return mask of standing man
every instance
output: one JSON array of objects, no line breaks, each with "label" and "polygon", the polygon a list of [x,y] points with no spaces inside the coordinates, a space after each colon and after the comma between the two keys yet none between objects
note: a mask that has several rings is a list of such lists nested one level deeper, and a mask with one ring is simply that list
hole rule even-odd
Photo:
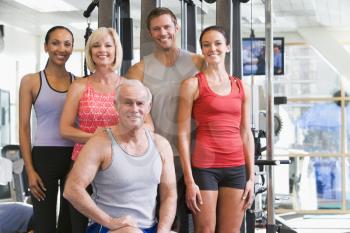
[{"label": "standing man", "polygon": [[283,72],[282,62],[282,58],[281,47],[278,45],[274,44],[273,48],[274,50],[274,74],[277,75],[281,75]]},{"label": "standing man", "polygon": [[[142,83],[136,80],[125,80],[117,87],[115,95],[115,107],[119,114],[119,124],[95,135],[86,143],[74,165],[66,183],[64,195],[73,205],[79,211],[92,220],[93,224],[88,227],[87,233],[107,232],[116,233],[126,232],[131,233],[169,233],[176,211],[176,181],[171,148],[167,140],[160,136],[149,131],[144,125],[144,118],[149,113],[151,106],[151,93]],[[158,184],[160,189],[160,209],[158,222],[155,216],[157,191]],[[92,182],[93,192],[91,198],[85,188]]]},{"label": "standing man", "polygon": [[[177,47],[176,42],[176,34],[179,30],[176,17],[172,11],[167,8],[160,7],[152,10],[149,14],[146,21],[149,34],[155,45],[154,52],[146,56],[138,63],[131,67],[126,75],[129,79],[137,79],[141,81],[151,90],[153,97],[151,116],[147,118],[147,124],[154,128],[155,132],[165,137],[170,143],[174,153],[175,170],[178,183],[178,188],[179,202],[177,212],[178,221],[183,222],[186,216],[184,194],[184,188],[182,171],[178,151],[178,125],[177,118],[179,91],[181,82],[186,79],[194,75],[202,68],[204,61],[203,56],[184,51]],[[185,229],[180,226],[179,232],[185,232]]]}]

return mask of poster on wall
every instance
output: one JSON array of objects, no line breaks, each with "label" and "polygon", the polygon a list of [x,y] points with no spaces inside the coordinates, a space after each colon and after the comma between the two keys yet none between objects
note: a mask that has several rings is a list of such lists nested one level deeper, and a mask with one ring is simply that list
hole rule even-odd
[{"label": "poster on wall", "polygon": [[[265,75],[265,38],[243,38],[242,46],[243,68],[243,76],[254,75]],[[280,37],[275,37],[273,40],[273,53],[274,71],[274,75],[284,75],[284,38]]]}]

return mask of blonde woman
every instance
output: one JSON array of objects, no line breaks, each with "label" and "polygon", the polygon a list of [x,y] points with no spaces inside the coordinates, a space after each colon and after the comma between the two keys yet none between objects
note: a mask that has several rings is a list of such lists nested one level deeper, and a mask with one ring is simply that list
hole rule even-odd
[{"label": "blonde woman", "polygon": [[[88,39],[85,50],[87,65],[92,74],[86,78],[77,80],[69,90],[61,118],[60,128],[62,137],[71,140],[75,142],[72,158],[73,162],[77,158],[81,149],[90,137],[96,133],[106,127],[112,126],[118,124],[118,114],[114,107],[114,103],[115,89],[119,84],[123,78],[115,72],[121,65],[123,53],[119,37],[113,28],[109,28],[101,27],[94,31]],[[82,215],[74,209],[71,214],[73,229],[74,233],[84,232],[88,222],[87,218]],[[76,126],[76,118],[78,121]]]}]

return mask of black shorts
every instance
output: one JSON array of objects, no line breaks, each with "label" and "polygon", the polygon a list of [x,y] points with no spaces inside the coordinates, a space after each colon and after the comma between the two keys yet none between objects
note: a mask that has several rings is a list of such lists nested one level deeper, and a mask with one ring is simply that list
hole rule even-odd
[{"label": "black shorts", "polygon": [[227,187],[239,189],[244,189],[246,184],[246,171],[245,164],[241,166],[230,167],[224,168],[192,168],[193,177],[196,184],[198,185],[200,190],[217,190],[221,187]]}]

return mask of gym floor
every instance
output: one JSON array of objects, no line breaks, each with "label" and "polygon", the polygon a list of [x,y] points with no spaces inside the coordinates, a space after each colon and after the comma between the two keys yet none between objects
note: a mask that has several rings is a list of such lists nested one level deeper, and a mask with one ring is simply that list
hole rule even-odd
[{"label": "gym floor", "polygon": [[[328,214],[324,215],[298,215],[294,214],[294,215],[283,216],[282,218],[285,220],[289,227],[290,227],[299,233],[350,233],[350,214],[339,215],[334,215]],[[255,233],[264,233],[267,231],[264,229],[257,229]]]}]

